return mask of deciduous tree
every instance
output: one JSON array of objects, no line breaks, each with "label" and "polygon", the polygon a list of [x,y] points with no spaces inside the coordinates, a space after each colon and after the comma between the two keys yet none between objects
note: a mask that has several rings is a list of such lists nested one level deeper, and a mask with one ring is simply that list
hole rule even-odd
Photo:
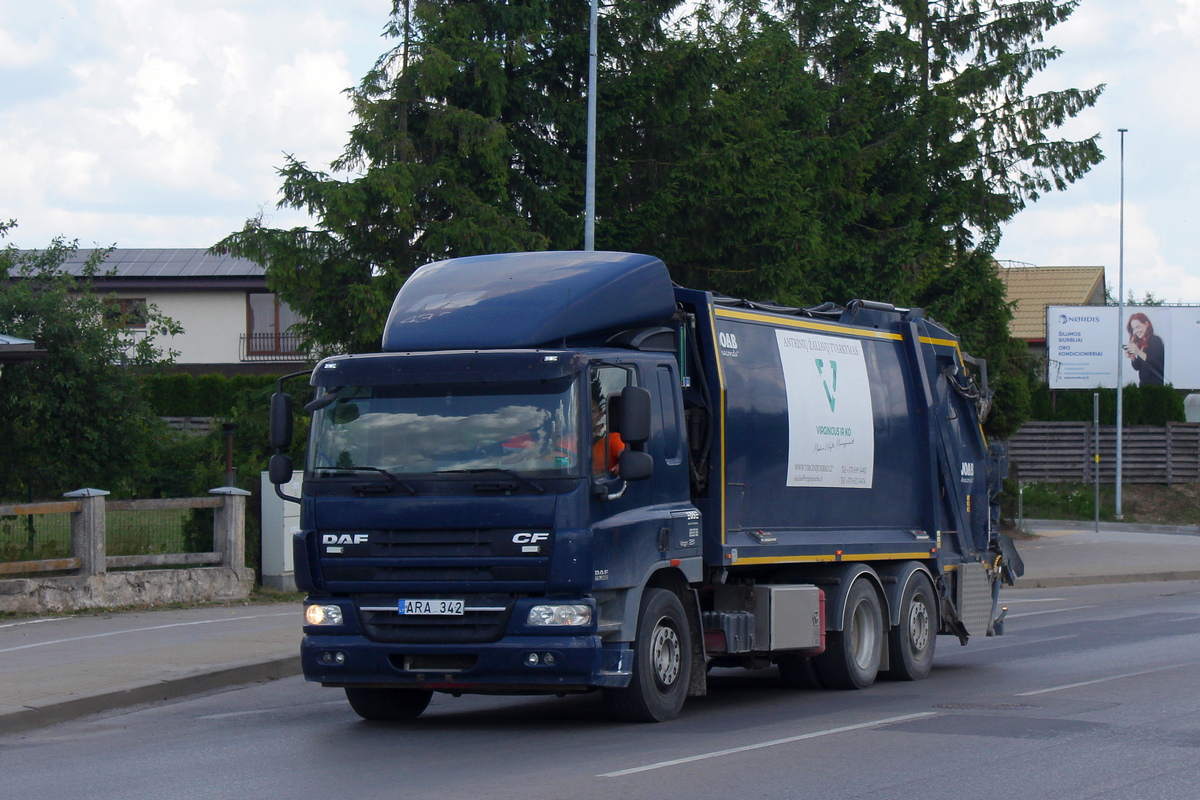
[{"label": "deciduous tree", "polygon": [[[11,247],[0,251],[0,332],[33,341],[48,353],[44,359],[5,365],[0,379],[0,497],[14,499],[53,497],[60,492],[90,486],[118,491],[127,486],[149,456],[150,449],[161,432],[159,422],[139,392],[138,370],[169,361],[174,355],[160,346],[160,338],[180,332],[178,324],[160,314],[153,306],[147,309],[145,327],[135,331],[106,321],[105,299],[92,290],[87,279],[98,274],[107,250],[93,250],[79,279],[61,268],[77,246],[58,237],[45,250],[22,252]],[[0,226],[1,235],[14,223]]]}]

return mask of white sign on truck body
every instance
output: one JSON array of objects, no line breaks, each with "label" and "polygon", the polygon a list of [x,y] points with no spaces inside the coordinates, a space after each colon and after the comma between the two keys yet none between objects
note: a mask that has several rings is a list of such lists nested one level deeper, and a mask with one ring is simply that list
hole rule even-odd
[{"label": "white sign on truck body", "polygon": [[873,483],[874,447],[874,421],[869,381],[861,340],[777,329],[777,340],[787,396],[789,431],[788,471],[786,485],[790,487],[809,486],[870,489]]}]

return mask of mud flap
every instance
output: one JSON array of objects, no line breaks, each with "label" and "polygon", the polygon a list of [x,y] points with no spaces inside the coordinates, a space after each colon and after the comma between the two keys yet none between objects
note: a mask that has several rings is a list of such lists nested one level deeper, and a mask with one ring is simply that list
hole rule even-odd
[{"label": "mud flap", "polygon": [[999,534],[997,538],[1002,557],[1000,566],[1002,579],[1009,585],[1014,585],[1015,579],[1024,575],[1024,565],[1013,541],[1010,537],[1004,534]]}]

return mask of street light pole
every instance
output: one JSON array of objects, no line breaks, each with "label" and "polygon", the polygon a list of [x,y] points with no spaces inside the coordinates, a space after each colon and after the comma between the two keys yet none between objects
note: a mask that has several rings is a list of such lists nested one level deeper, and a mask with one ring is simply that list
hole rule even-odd
[{"label": "street light pole", "polygon": [[1119,234],[1119,284],[1118,301],[1119,313],[1117,363],[1116,467],[1115,478],[1115,502],[1114,515],[1117,520],[1122,520],[1123,424],[1123,364],[1125,359],[1124,344],[1125,340],[1124,299],[1124,285],[1123,281],[1124,263],[1124,145],[1126,129],[1118,129],[1120,136],[1120,189]]},{"label": "street light pole", "polygon": [[584,251],[594,251],[595,213],[595,167],[597,54],[598,48],[597,37],[598,0],[591,0],[590,11],[587,124],[585,195],[585,212]]}]

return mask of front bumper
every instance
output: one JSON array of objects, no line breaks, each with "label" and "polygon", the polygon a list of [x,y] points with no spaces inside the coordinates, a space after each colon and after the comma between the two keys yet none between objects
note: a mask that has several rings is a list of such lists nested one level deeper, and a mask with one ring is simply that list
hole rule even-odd
[{"label": "front bumper", "polygon": [[[630,682],[633,654],[627,643],[602,644],[599,636],[507,636],[496,642],[485,644],[411,644],[374,642],[360,635],[327,635],[307,634],[301,644],[302,669],[307,680],[334,686],[360,686],[423,688],[454,693],[552,693],[582,691],[599,687],[625,687]],[[531,663],[530,654],[537,655],[537,663]]]}]

